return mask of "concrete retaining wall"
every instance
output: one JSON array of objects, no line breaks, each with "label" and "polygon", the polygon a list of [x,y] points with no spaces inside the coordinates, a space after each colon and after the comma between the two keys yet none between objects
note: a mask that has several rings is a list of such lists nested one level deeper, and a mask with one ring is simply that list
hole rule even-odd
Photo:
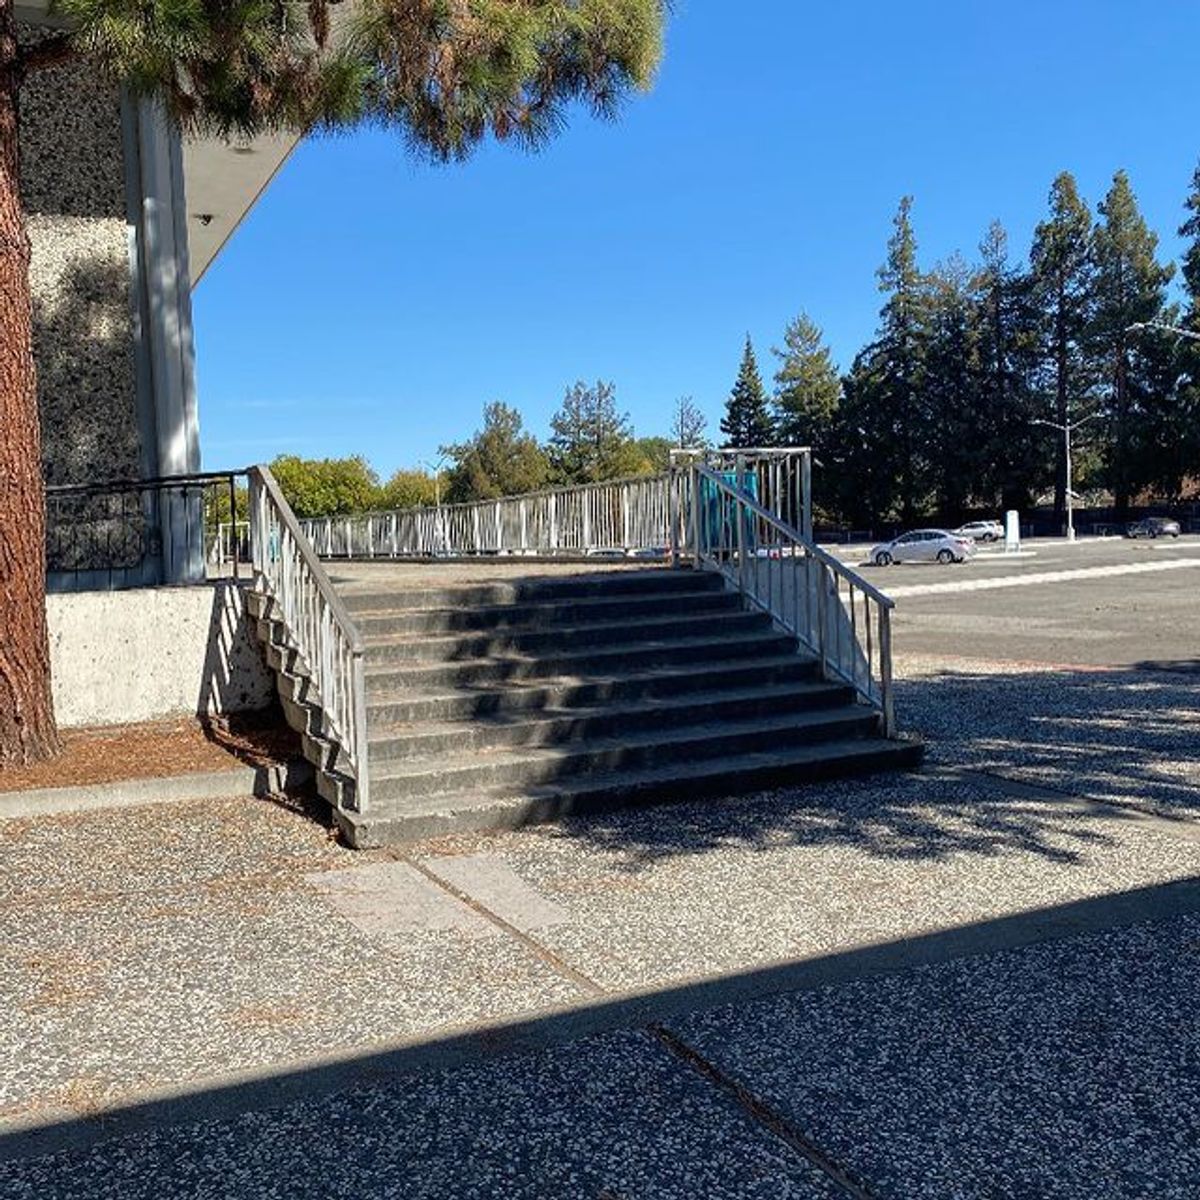
[{"label": "concrete retaining wall", "polygon": [[245,607],[243,590],[229,580],[201,586],[53,595],[47,597],[55,706],[60,726],[125,723],[201,713],[246,711],[266,707],[274,697],[274,681],[260,653]]}]

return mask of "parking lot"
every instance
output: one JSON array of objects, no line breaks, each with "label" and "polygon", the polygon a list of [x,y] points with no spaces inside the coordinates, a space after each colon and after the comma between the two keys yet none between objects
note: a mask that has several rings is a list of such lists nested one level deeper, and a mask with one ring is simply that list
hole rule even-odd
[{"label": "parking lot", "polygon": [[982,545],[974,560],[958,565],[903,564],[882,568],[868,564],[869,545],[829,548],[896,600],[895,643],[898,653],[1065,665],[1124,666],[1146,665],[1200,670],[1200,536],[1166,540],[1082,539],[1073,545],[1054,538],[1025,541],[1019,557]]}]

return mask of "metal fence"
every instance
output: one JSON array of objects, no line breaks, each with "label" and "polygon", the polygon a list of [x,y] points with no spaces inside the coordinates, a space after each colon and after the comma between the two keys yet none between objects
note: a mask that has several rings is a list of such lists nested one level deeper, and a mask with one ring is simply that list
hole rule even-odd
[{"label": "metal fence", "polygon": [[672,451],[672,468],[659,474],[548,489],[516,496],[458,504],[303,519],[300,527],[321,557],[364,559],[520,555],[555,557],[604,556],[662,558],[687,552],[687,512],[691,506],[692,464],[701,462],[747,491],[773,513],[811,533],[811,457],[806,447],[788,447],[729,451]]},{"label": "metal fence", "polygon": [[236,479],[245,472],[219,472],[133,480],[113,480],[84,485],[53,485],[46,487],[46,548],[47,588],[51,591],[106,590],[201,582],[212,574],[237,576],[245,556],[233,553],[233,545],[220,548],[220,527],[245,513],[244,497],[240,497]]}]

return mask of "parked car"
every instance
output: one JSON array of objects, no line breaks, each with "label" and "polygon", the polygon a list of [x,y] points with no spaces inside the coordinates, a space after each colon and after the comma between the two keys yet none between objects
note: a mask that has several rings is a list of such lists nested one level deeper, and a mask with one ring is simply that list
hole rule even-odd
[{"label": "parked car", "polygon": [[1178,537],[1181,531],[1181,527],[1178,521],[1170,518],[1158,517],[1147,517],[1128,525],[1126,531],[1127,537],[1134,538],[1144,536],[1155,538],[1162,536]]},{"label": "parked car", "polygon": [[1000,522],[991,520],[968,522],[952,532],[958,536],[968,537],[976,541],[993,542],[1001,539],[1005,536],[1004,529]]},{"label": "parked car", "polygon": [[896,562],[939,562],[945,564],[964,561],[975,554],[975,544],[973,539],[943,530],[931,529],[911,531],[891,541],[875,546],[870,553],[870,562],[880,566],[886,566]]}]

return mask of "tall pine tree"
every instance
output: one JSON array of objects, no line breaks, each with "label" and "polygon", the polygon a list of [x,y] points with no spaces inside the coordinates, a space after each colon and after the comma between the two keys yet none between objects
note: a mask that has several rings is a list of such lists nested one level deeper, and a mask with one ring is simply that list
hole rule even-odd
[{"label": "tall pine tree", "polygon": [[1119,519],[1126,517],[1132,497],[1161,470],[1161,455],[1172,452],[1174,435],[1174,348],[1169,339],[1129,330],[1131,325],[1162,319],[1167,300],[1166,287],[1174,272],[1173,265],[1160,265],[1156,258],[1157,236],[1150,231],[1140,213],[1125,171],[1117,171],[1106,197],[1099,206],[1100,219],[1094,231],[1095,297],[1091,333],[1095,361],[1102,365],[1101,402],[1105,420],[1105,470]]},{"label": "tall pine tree", "polygon": [[726,403],[726,412],[719,425],[729,447],[736,448],[763,447],[771,445],[774,440],[774,431],[766,396],[750,337],[747,335],[741,363],[735,384]]},{"label": "tall pine tree", "polygon": [[820,329],[805,313],[801,313],[785,328],[783,349],[773,348],[772,352],[781,362],[775,377],[774,407],[778,440],[782,444],[823,449],[829,437],[841,396],[841,382]]},{"label": "tall pine tree", "polygon": [[[1042,326],[1041,383],[1050,401],[1054,418],[1061,426],[1079,417],[1082,406],[1091,393],[1094,376],[1087,343],[1093,300],[1092,220],[1086,204],[1080,198],[1074,177],[1065,171],[1054,179],[1049,198],[1050,216],[1036,227],[1031,255],[1032,282]],[[1054,508],[1056,523],[1065,518],[1067,481],[1065,447],[1061,433],[1057,437]]]},{"label": "tall pine tree", "polygon": [[[1179,429],[1178,442],[1181,454],[1180,487],[1188,480],[1193,486],[1200,484],[1200,341],[1193,338],[1181,338],[1178,347],[1178,388],[1176,417]],[[1192,176],[1191,189],[1185,201],[1186,219],[1179,229],[1180,236],[1191,240],[1184,252],[1181,272],[1185,297],[1185,311],[1181,318],[1183,328],[1200,337],[1200,164]]]},{"label": "tall pine tree", "polygon": [[925,376],[923,412],[929,424],[925,440],[933,452],[929,473],[936,495],[938,511],[957,525],[971,501],[979,501],[984,491],[989,447],[980,399],[979,327],[974,318],[971,270],[961,256],[956,256],[937,266],[928,276],[928,333],[923,367]]},{"label": "tall pine tree", "polygon": [[1036,367],[1037,337],[1036,312],[1032,302],[1030,280],[1010,265],[1007,234],[1000,222],[993,222],[979,248],[982,260],[974,281],[974,322],[977,329],[978,349],[977,436],[981,443],[985,467],[982,497],[1003,510],[1026,508],[1048,472],[1053,472],[1053,450],[1029,422],[1035,414],[1033,380]]},{"label": "tall pine tree", "polygon": [[881,311],[879,334],[870,350],[873,361],[872,375],[876,382],[873,402],[888,437],[881,448],[895,478],[901,519],[908,525],[915,521],[928,492],[928,447],[923,433],[928,424],[923,410],[928,313],[928,294],[924,278],[918,266],[916,241],[911,222],[912,196],[905,196],[899,205],[885,263],[878,272],[880,290],[887,296]]}]

